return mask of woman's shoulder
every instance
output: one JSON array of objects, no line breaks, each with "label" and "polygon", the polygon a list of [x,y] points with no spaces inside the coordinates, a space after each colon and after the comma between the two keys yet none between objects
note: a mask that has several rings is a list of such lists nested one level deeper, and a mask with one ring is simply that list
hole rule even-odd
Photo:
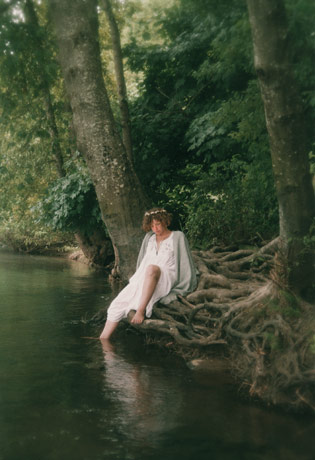
[{"label": "woman's shoulder", "polygon": [[174,237],[180,239],[185,237],[184,233],[182,231],[176,230],[177,231],[173,231],[173,233]]},{"label": "woman's shoulder", "polygon": [[142,245],[144,245],[146,247],[149,243],[150,239],[154,236],[154,233],[152,231],[148,231],[150,232],[147,232],[143,239],[143,241]]},{"label": "woman's shoulder", "polygon": [[149,240],[152,235],[154,234],[153,231],[148,231],[150,232],[147,232],[143,239],[144,240]]},{"label": "woman's shoulder", "polygon": [[173,231],[173,239],[174,245],[178,246],[179,247],[185,245],[186,239],[185,235],[182,231],[176,230],[178,231]]}]

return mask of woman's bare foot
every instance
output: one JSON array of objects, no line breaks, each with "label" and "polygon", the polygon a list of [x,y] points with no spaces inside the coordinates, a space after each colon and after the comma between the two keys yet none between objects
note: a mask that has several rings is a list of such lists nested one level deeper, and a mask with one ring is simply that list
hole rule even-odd
[{"label": "woman's bare foot", "polygon": [[136,324],[141,324],[144,320],[145,316],[143,315],[145,314],[139,311],[136,311],[136,312],[131,321],[131,323]]}]

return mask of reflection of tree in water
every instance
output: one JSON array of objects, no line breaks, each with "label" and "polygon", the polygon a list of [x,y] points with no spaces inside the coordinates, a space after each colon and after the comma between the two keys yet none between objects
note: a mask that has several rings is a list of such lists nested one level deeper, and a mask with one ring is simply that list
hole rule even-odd
[{"label": "reflection of tree in water", "polygon": [[117,424],[123,432],[136,441],[147,441],[150,446],[156,445],[159,440],[159,436],[168,431],[173,429],[179,425],[180,411],[182,403],[182,393],[178,392],[178,388],[172,385],[172,381],[168,380],[166,375],[161,373],[161,369],[157,368],[155,373],[154,368],[138,363],[130,363],[114,351],[113,345],[106,341],[102,341],[105,365],[105,391],[108,397],[114,399],[117,406],[117,411],[111,414],[111,424]]}]

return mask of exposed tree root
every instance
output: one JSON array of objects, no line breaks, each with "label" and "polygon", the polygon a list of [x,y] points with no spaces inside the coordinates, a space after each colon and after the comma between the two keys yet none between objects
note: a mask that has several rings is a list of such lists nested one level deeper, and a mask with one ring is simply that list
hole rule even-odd
[{"label": "exposed tree root", "polygon": [[[273,254],[277,247],[277,239],[259,250],[231,248],[228,250],[215,247],[208,251],[194,251],[193,256],[200,275],[197,289],[185,298],[181,297],[167,306],[160,304],[155,306],[152,318],[146,320],[140,325],[131,325],[141,332],[161,335],[172,339],[166,344],[195,350],[194,357],[204,356],[221,347],[231,358],[231,367],[237,376],[249,390],[250,395],[256,395],[268,403],[285,404],[291,407],[315,409],[315,321],[311,306],[300,302],[290,293],[281,287],[281,280],[276,280],[270,271],[274,262]],[[132,313],[127,320],[130,324]]]}]

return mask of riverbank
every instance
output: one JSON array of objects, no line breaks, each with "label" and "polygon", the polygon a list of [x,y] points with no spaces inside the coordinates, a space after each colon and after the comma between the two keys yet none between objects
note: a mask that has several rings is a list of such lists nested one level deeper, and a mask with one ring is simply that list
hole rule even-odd
[{"label": "riverbank", "polygon": [[[215,247],[207,251],[193,251],[193,257],[200,274],[198,285],[196,291],[167,305],[158,304],[154,308],[153,315],[139,326],[130,324],[131,316],[127,320],[130,327],[143,334],[147,343],[155,344],[181,356],[188,364],[194,361],[197,367],[204,370],[211,368],[211,359],[222,360],[223,364],[252,398],[258,398],[266,404],[284,407],[290,410],[302,411],[315,413],[315,380],[314,357],[315,351],[313,346],[315,323],[312,306],[295,297],[275,278],[271,269],[273,265],[273,252],[277,245],[274,243],[259,249],[224,249]],[[107,313],[103,312],[102,325]]]}]

